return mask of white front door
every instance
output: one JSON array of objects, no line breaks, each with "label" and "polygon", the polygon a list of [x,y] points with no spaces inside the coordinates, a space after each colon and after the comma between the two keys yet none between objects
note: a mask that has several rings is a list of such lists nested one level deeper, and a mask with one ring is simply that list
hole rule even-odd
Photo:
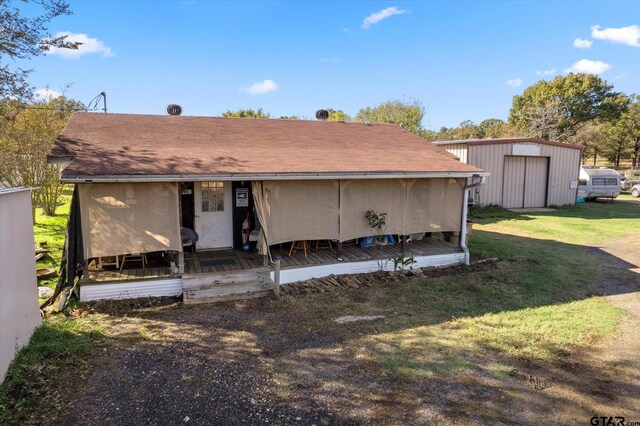
[{"label": "white front door", "polygon": [[199,237],[197,247],[202,249],[225,248],[232,247],[233,243],[232,202],[232,195],[231,182],[196,182],[194,190],[195,194],[194,200],[195,204],[195,229]]}]

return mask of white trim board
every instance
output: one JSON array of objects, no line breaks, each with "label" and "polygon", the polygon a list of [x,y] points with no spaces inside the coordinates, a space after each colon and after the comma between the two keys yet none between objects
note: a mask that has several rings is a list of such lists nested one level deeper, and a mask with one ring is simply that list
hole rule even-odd
[{"label": "white trim board", "polygon": [[188,174],[176,175],[108,175],[91,176],[79,175],[61,177],[61,182],[68,183],[109,183],[113,182],[122,183],[149,182],[187,182],[210,181],[246,181],[279,180],[329,180],[342,179],[346,180],[353,179],[391,179],[414,178],[470,178],[476,176],[489,176],[490,173],[478,169],[477,171],[457,172],[379,172],[355,173],[340,173],[336,172],[326,173],[282,173],[260,174],[208,174],[192,175]]},{"label": "white trim board", "polygon": [[180,296],[182,293],[182,278],[173,278],[171,279],[135,281],[130,281],[107,284],[81,284],[80,291],[80,301],[85,302],[99,300],[112,300],[129,299],[147,297],[169,297]]},{"label": "white trim board", "polygon": [[[380,270],[389,271],[393,271],[393,259],[382,259],[379,260],[348,262],[332,264],[288,269],[281,270],[280,275],[280,285],[285,284],[302,281],[314,278],[322,278],[331,275],[341,275],[376,272]],[[419,268],[431,266],[440,267],[465,263],[465,254],[461,252],[441,255],[418,256],[413,259],[417,262],[412,267]],[[273,270],[270,274],[272,280],[275,278]]]}]

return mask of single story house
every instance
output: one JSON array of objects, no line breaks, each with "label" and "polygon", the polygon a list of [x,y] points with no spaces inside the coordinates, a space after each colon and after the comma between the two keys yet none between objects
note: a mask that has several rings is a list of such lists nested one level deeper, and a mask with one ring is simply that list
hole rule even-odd
[{"label": "single story house", "polygon": [[475,188],[470,195],[472,203],[482,205],[498,205],[508,208],[535,208],[553,205],[571,205],[576,202],[582,151],[582,146],[533,138],[511,138],[509,139],[496,139],[437,141],[432,143],[459,157],[462,162],[476,166],[490,172],[490,176],[482,187]]},{"label": "single story house", "polygon": [[[479,185],[489,173],[461,162],[453,155],[397,125],[316,121],[118,114],[74,113],[49,154],[49,162],[65,163],[60,180],[75,185],[75,225],[80,232],[84,270],[80,293],[81,300],[184,294],[185,300],[230,295],[234,292],[265,292],[274,281],[279,284],[330,275],[393,269],[392,258],[403,252],[413,255],[417,266],[437,266],[468,262],[469,254],[465,242],[468,188]],[[365,216],[368,210],[386,214],[386,242],[402,240],[386,247],[367,248],[367,237],[375,234]],[[452,237],[455,244],[443,242],[439,233]]]}]

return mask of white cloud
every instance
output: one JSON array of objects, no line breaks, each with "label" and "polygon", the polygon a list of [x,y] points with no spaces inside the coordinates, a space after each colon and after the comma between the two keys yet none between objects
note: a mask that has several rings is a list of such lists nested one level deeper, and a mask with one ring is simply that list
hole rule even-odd
[{"label": "white cloud", "polygon": [[79,57],[88,54],[97,53],[102,54],[103,57],[113,57],[115,54],[110,47],[105,46],[104,43],[96,38],[89,37],[88,35],[80,33],[72,33],[67,31],[55,33],[55,37],[66,36],[65,42],[77,42],[81,43],[77,49],[67,49],[54,47],[50,48],[47,54],[52,55],[58,55],[67,58]]},{"label": "white cloud", "polygon": [[607,40],[614,43],[623,44],[636,47],[640,47],[640,26],[635,25],[617,28],[606,28],[601,30],[599,25],[591,27],[592,32],[591,34],[594,39]]},{"label": "white cloud", "polygon": [[556,68],[551,68],[553,69],[544,70],[540,70],[536,71],[536,74],[540,76],[546,76],[555,74],[557,70]]},{"label": "white cloud", "polygon": [[62,93],[56,91],[48,88],[40,88],[42,89],[38,89],[33,92],[33,99],[36,101],[48,101],[55,98],[62,96]]},{"label": "white cloud", "polygon": [[406,10],[398,9],[397,7],[393,6],[374,13],[366,17],[363,22],[361,26],[362,28],[367,29],[371,26],[379,22],[392,16],[406,13]]},{"label": "white cloud", "polygon": [[579,38],[576,38],[573,43],[573,46],[577,48],[583,49],[587,49],[591,47],[593,43],[593,41]]},{"label": "white cloud", "polygon": [[322,58],[318,61],[321,63],[333,63],[338,61],[338,58],[336,57],[332,58]]},{"label": "white cloud", "polygon": [[522,79],[518,78],[519,79],[515,79],[507,80],[506,83],[507,85],[514,88],[520,87],[522,85],[523,81]]},{"label": "white cloud", "polygon": [[246,88],[241,88],[241,91],[249,93],[253,95],[263,94],[275,91],[278,89],[278,84],[271,80],[267,79],[260,82],[257,82]]},{"label": "white cloud", "polygon": [[573,64],[568,68],[564,70],[567,73],[581,73],[600,74],[606,71],[611,68],[611,65],[601,61],[594,61],[586,59],[581,59]]}]

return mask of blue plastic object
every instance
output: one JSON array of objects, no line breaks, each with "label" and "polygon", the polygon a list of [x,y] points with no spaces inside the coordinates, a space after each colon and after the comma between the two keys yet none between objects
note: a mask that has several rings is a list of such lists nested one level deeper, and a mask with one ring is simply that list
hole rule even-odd
[{"label": "blue plastic object", "polygon": [[359,242],[360,246],[366,248],[373,247],[374,243],[373,236],[367,236],[369,237],[365,237],[361,238]]}]

